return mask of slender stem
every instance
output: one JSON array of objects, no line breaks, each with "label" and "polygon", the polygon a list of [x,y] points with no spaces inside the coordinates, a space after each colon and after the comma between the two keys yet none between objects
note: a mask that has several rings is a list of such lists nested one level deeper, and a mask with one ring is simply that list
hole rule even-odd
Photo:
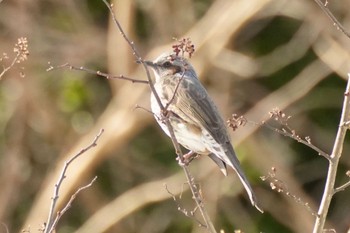
[{"label": "slender stem", "polygon": [[323,11],[330,19],[337,28],[339,30],[345,35],[349,38],[350,38],[350,34],[342,25],[331,12],[328,8],[327,5],[328,1],[327,0],[325,4],[320,1],[322,0],[314,0]]},{"label": "slender stem", "polygon": [[84,66],[77,67],[72,65],[68,63],[65,63],[65,64],[57,66],[55,67],[51,66],[45,71],[51,71],[55,69],[68,68],[72,70],[82,71],[87,72],[87,73],[96,75],[107,78],[108,79],[120,79],[129,81],[133,83],[137,83],[148,84],[148,81],[144,80],[140,80],[127,77],[123,75],[113,75],[106,73],[100,72],[102,71],[97,71],[83,67]]},{"label": "slender stem", "polygon": [[51,227],[48,232],[50,233],[54,232],[55,229],[58,223],[61,218],[71,207],[73,202],[79,193],[84,190],[92,186],[92,184],[96,181],[97,177],[96,175],[87,185],[81,187],[72,195],[70,199],[67,203],[65,207],[61,210],[57,212],[57,216],[56,217],[52,223]]},{"label": "slender stem", "polygon": [[334,194],[338,192],[343,191],[350,186],[350,181],[349,181],[344,184],[338,187],[334,190]]},{"label": "slender stem", "polygon": [[20,55],[19,53],[18,53],[15,58],[14,58],[9,66],[3,68],[3,70],[0,74],[0,80],[1,80],[3,75],[13,67],[18,60],[18,59]]},{"label": "slender stem", "polygon": [[[306,140],[290,132],[279,129],[272,126],[264,122],[260,125],[267,127],[267,128],[284,136],[289,137],[297,141],[298,142],[303,144],[309,147],[314,150],[321,156],[322,156],[328,160],[330,160],[331,159],[329,155],[318,147],[314,145]],[[259,125],[258,123],[257,125]]]},{"label": "slender stem", "polygon": [[57,201],[59,197],[59,193],[61,185],[63,181],[66,177],[66,172],[70,164],[76,159],[87,151],[96,146],[97,146],[97,142],[104,131],[102,128],[91,144],[86,147],[82,149],[76,154],[68,160],[66,161],[65,162],[58,180],[56,184],[55,185],[54,191],[51,203],[48,217],[45,228],[44,233],[48,233],[52,232],[53,220],[54,213],[57,203]]},{"label": "slender stem", "polygon": [[326,183],[323,195],[318,212],[314,226],[313,233],[323,233],[325,223],[329,208],[332,198],[335,193],[335,188],[334,188],[339,161],[342,154],[343,145],[348,127],[346,123],[350,119],[349,115],[350,111],[350,74],[348,74],[348,81],[345,93],[341,117],[332,153],[329,160],[329,165]]}]

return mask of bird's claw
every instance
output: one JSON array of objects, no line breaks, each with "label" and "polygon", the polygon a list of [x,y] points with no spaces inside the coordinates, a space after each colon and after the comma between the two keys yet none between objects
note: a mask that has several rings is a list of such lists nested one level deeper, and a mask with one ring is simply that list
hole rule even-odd
[{"label": "bird's claw", "polygon": [[187,153],[182,156],[182,158],[178,157],[175,159],[178,160],[179,165],[182,166],[188,166],[192,160],[196,158],[198,155],[198,154],[192,151],[191,151]]},{"label": "bird's claw", "polygon": [[182,159],[178,157],[175,159],[179,162],[178,163],[181,167],[186,166],[190,165],[189,164],[188,161],[186,161],[183,157]]}]

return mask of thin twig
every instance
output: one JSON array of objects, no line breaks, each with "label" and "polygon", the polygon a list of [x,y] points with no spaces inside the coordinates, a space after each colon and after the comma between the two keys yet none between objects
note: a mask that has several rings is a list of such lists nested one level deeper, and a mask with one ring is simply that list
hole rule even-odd
[{"label": "thin twig", "polygon": [[343,191],[350,186],[350,181],[349,181],[344,184],[334,189],[334,194],[338,192]]},{"label": "thin twig", "polygon": [[[190,218],[197,222],[200,227],[202,227],[206,228],[207,226],[200,221],[200,220],[196,218],[195,213],[198,207],[196,204],[196,206],[193,210],[189,211],[181,206],[179,202],[178,201],[177,197],[169,190],[167,185],[166,184],[164,185],[167,192],[172,198],[177,205],[177,210],[184,214],[185,216]],[[182,192],[181,194],[180,192],[179,199],[181,199]]]},{"label": "thin twig", "polygon": [[144,107],[137,104],[136,104],[134,108],[132,109],[134,110],[139,109],[144,110],[144,111],[153,115],[156,116],[152,111]]},{"label": "thin twig", "polygon": [[57,215],[51,226],[51,229],[47,232],[53,232],[56,227],[57,224],[61,218],[65,213],[67,210],[71,208],[73,202],[78,194],[82,191],[92,186],[92,184],[96,181],[97,177],[96,175],[87,185],[83,186],[76,190],[76,192],[72,195],[70,199],[67,203],[65,207],[60,211],[57,212]]},{"label": "thin twig", "polygon": [[153,94],[155,94],[155,96],[156,100],[160,107],[163,112],[164,110],[164,106],[163,106],[159,97],[157,94],[152,80],[150,74],[148,67],[144,62],[140,54],[137,50],[133,41],[130,40],[126,35],[124,31],[116,17],[113,10],[112,5],[109,4],[106,0],[102,0],[105,4],[109,10],[111,14],[113,20],[119,31],[121,35],[129,45],[130,49],[131,47],[132,52],[136,59],[136,61],[142,65],[146,73],[150,88]]},{"label": "thin twig", "polygon": [[339,30],[345,35],[349,38],[350,38],[350,34],[342,25],[336,18],[329,9],[328,10],[327,4],[324,4],[320,1],[322,0],[314,0],[326,15],[330,18],[333,23],[337,28]]},{"label": "thin twig", "polygon": [[66,172],[68,168],[69,165],[76,159],[87,151],[96,146],[97,142],[104,131],[104,129],[101,129],[97,136],[96,136],[91,144],[84,148],[67,161],[66,160],[58,180],[56,184],[55,185],[54,191],[51,204],[47,221],[44,233],[48,233],[52,232],[53,220],[54,211],[56,207],[57,201],[59,197],[59,193],[61,185],[63,181],[66,177]]},{"label": "thin twig", "polygon": [[[120,33],[125,40],[129,45],[131,49],[133,54],[136,58],[138,62],[142,64],[146,73],[149,84],[150,89],[156,100],[160,108],[163,114],[165,109],[156,91],[153,83],[151,78],[149,70],[147,66],[144,62],[141,56],[137,50],[134,43],[127,37],[124,31],[116,17],[111,6],[106,0],[102,0],[108,8],[111,14],[112,18]],[[195,184],[194,179],[191,174],[187,166],[182,166],[191,191],[194,199],[201,213],[206,225],[208,230],[213,233],[216,233],[214,226],[204,206],[203,201],[200,196],[199,191]],[[183,154],[180,146],[176,139],[173,128],[168,118],[165,117],[165,124],[166,124],[171,137],[172,142],[178,157],[179,157],[179,161],[183,161]]]},{"label": "thin twig", "polygon": [[320,205],[314,226],[313,233],[321,233],[323,232],[326,219],[331,201],[335,191],[334,187],[336,178],[338,164],[343,150],[343,145],[348,127],[345,123],[349,121],[350,119],[350,72],[348,75],[348,80],[346,90],[344,94],[344,99],[341,117],[340,122],[337,133],[332,152],[330,157],[329,164],[328,172],[322,199]]},{"label": "thin twig", "polygon": [[[13,52],[17,54],[16,55],[9,65],[6,67],[7,66],[3,66],[3,70],[2,71],[0,74],[0,81],[5,74],[7,72],[17,64],[19,64],[24,61],[28,59],[29,52],[28,47],[28,42],[26,37],[21,37],[17,39],[17,42],[14,47]],[[0,58],[0,62],[1,61],[8,58],[7,54],[4,53],[4,56]],[[25,77],[24,76],[24,75],[21,71],[21,76]]]},{"label": "thin twig", "polygon": [[295,134],[288,132],[289,131],[279,129],[274,127],[270,125],[265,122],[263,122],[262,125],[269,129],[274,131],[284,136],[289,137],[297,141],[298,142],[303,144],[314,150],[321,156],[322,156],[328,160],[330,160],[330,158],[329,154],[328,154],[316,146],[311,143],[309,142],[311,141],[306,140]]},{"label": "thin twig", "polygon": [[21,54],[17,54],[15,58],[12,60],[11,64],[6,67],[3,67],[3,69],[1,73],[0,74],[0,80],[2,79],[3,75],[11,69],[16,63],[20,55]]},{"label": "thin twig", "polygon": [[127,77],[123,75],[113,75],[106,73],[100,72],[102,71],[97,71],[83,67],[84,66],[78,67],[74,66],[68,63],[65,63],[65,64],[54,67],[50,65],[50,67],[45,71],[51,71],[57,69],[63,68],[67,68],[72,70],[83,71],[92,74],[107,78],[108,79],[118,79],[130,81],[133,83],[137,83],[148,84],[148,81],[144,80],[140,80]]},{"label": "thin twig", "polygon": [[272,166],[271,171],[268,172],[268,175],[267,175],[260,177],[263,181],[269,181],[271,189],[274,190],[279,193],[283,193],[288,197],[290,198],[298,204],[304,207],[309,212],[314,216],[317,216],[317,213],[313,210],[309,204],[309,203],[303,201],[302,199],[291,192],[288,187],[283,180],[277,178],[277,170],[274,166],[273,168]]}]

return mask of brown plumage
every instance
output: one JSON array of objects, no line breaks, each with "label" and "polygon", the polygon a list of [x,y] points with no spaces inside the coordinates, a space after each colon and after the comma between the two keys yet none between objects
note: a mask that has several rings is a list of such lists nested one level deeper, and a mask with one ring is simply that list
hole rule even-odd
[{"label": "brown plumage", "polygon": [[[175,136],[178,142],[186,148],[193,152],[203,155],[207,155],[218,165],[225,176],[227,175],[226,165],[232,167],[236,172],[249,196],[252,205],[262,212],[258,206],[256,197],[250,185],[241,168],[231,143],[225,124],[218,111],[216,106],[198,79],[196,74],[192,66],[185,58],[177,56],[173,54],[163,54],[152,62],[146,62],[154,71],[156,80],[154,85],[158,95],[160,98],[163,106],[167,106],[168,116],[174,130]],[[165,133],[170,136],[169,132],[165,124],[161,119],[160,108],[155,98],[152,93],[151,98],[151,107],[157,121],[160,125]]]}]

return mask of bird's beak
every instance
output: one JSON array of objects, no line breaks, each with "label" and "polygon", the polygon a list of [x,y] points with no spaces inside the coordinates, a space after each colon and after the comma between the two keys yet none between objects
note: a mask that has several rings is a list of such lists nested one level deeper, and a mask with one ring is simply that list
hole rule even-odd
[{"label": "bird's beak", "polygon": [[159,68],[159,66],[155,63],[152,61],[144,61],[144,65],[145,64],[151,68],[154,70],[152,71],[158,72]]},{"label": "bird's beak", "polygon": [[152,61],[144,61],[144,62],[146,65],[151,67],[154,68],[156,67],[156,64]]}]

